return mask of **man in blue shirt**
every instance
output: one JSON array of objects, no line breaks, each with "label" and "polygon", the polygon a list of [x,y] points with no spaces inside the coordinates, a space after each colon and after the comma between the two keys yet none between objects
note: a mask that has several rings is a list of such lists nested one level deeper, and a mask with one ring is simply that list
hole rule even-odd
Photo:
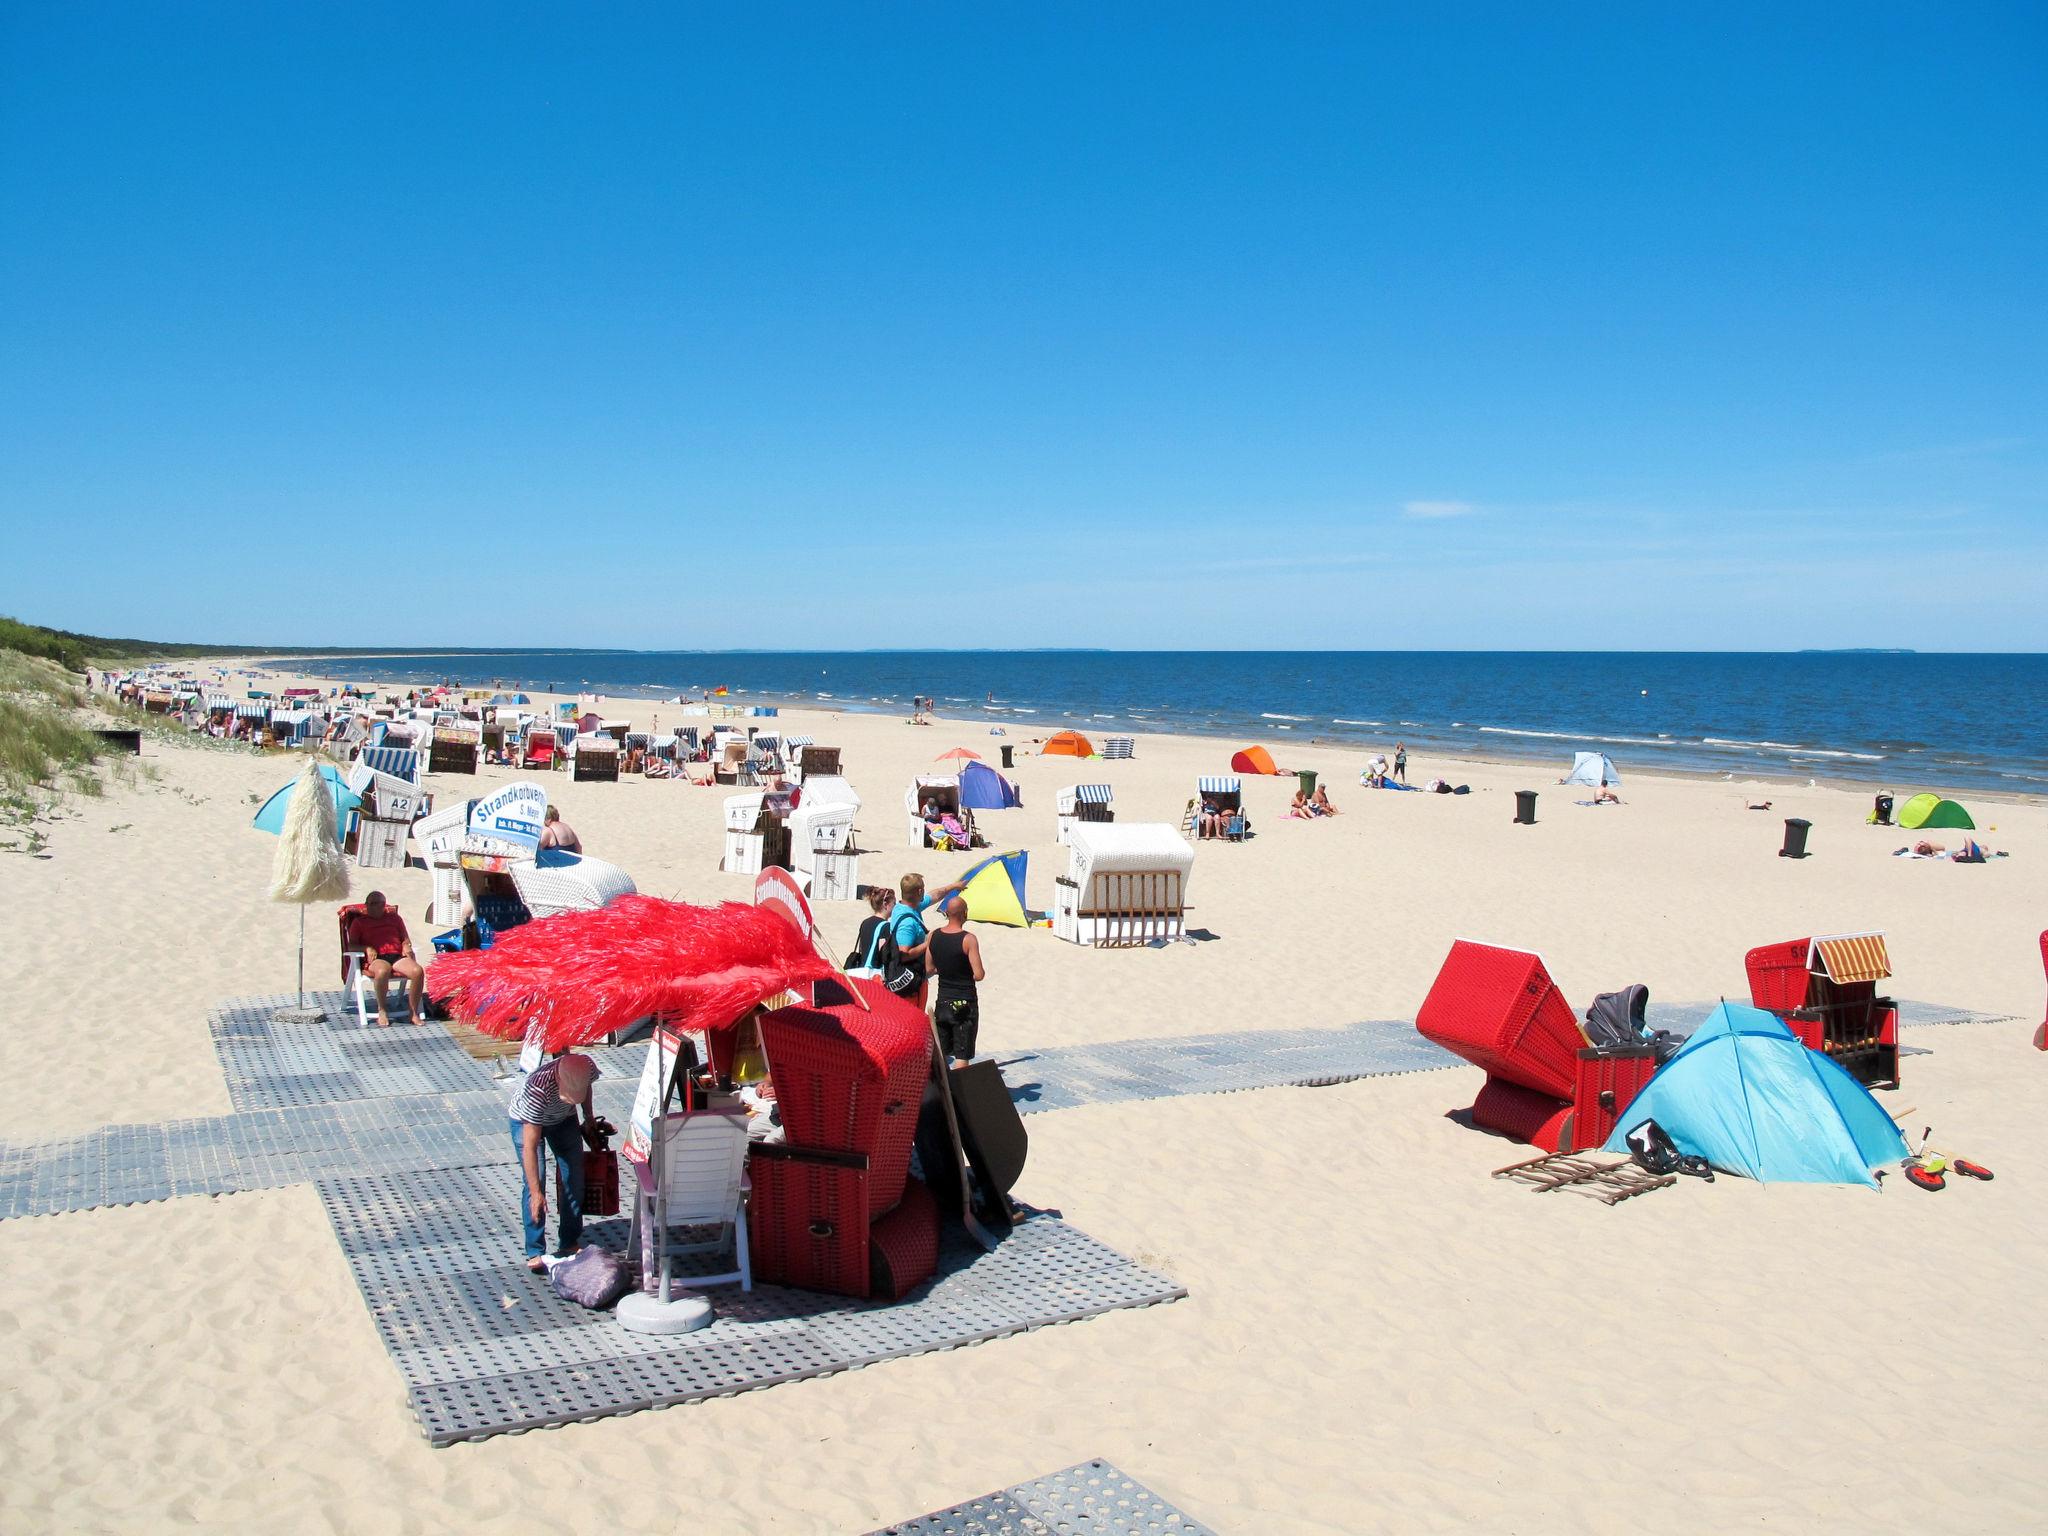
[{"label": "man in blue shirt", "polygon": [[914,1000],[920,1009],[926,1008],[930,968],[925,957],[930,934],[920,914],[935,903],[961,890],[963,883],[953,882],[927,894],[923,875],[913,873],[902,876],[899,886],[900,896],[885,922],[905,962],[919,971],[921,977]]}]

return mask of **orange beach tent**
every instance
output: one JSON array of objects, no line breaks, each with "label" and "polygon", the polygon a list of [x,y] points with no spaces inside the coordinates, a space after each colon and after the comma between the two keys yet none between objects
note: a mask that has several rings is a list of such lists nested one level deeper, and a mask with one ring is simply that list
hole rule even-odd
[{"label": "orange beach tent", "polygon": [[1096,749],[1086,737],[1073,730],[1064,730],[1049,738],[1042,747],[1040,755],[1061,755],[1079,758],[1092,758],[1096,756]]},{"label": "orange beach tent", "polygon": [[1230,765],[1232,771],[1240,774],[1277,775],[1282,771],[1276,767],[1270,752],[1262,746],[1255,745],[1241,750],[1233,755]]}]

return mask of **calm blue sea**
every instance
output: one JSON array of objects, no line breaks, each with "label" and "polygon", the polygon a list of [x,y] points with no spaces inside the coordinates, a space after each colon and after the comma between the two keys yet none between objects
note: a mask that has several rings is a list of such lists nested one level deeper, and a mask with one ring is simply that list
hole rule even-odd
[{"label": "calm blue sea", "polygon": [[2048,655],[2003,655],[1367,652],[895,652],[809,653],[507,651],[458,657],[387,657],[319,662],[324,674],[388,683],[440,681],[662,697],[726,686],[745,701],[901,712],[915,693],[937,697],[941,713],[1004,723],[1014,735],[1072,725],[1098,732],[1178,731],[1219,735],[1238,744],[1316,739],[1550,759],[1579,746],[1605,748],[1620,766],[1787,772],[1876,780],[1898,788],[1986,788],[2048,793]]}]

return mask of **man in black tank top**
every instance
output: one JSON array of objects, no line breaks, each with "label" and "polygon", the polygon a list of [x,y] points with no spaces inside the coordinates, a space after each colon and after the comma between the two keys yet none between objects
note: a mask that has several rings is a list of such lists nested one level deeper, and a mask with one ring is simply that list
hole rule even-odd
[{"label": "man in black tank top", "polygon": [[934,1020],[944,1052],[954,1066],[964,1066],[975,1054],[978,1032],[978,983],[985,975],[977,936],[965,931],[967,911],[965,899],[955,895],[944,903],[945,925],[930,936],[927,953],[937,979]]}]

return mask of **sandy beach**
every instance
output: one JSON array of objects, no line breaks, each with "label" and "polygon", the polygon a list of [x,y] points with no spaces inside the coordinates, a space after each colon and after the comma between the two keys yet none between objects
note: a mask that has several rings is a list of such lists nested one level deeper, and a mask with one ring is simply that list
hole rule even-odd
[{"label": "sandy beach", "polygon": [[[2048,918],[2048,806],[1971,797],[1995,860],[1976,868],[1893,858],[1906,833],[1866,826],[1860,789],[1630,775],[1621,807],[1579,807],[1554,766],[1412,760],[1409,777],[1470,783],[1465,797],[1362,790],[1360,751],[1275,742],[1283,767],[1320,769],[1343,815],[1311,824],[1284,818],[1292,780],[1246,781],[1252,840],[1197,849],[1188,922],[1214,939],[1148,951],[1083,951],[1039,930],[984,929],[983,1049],[993,1054],[1088,1041],[1411,1019],[1456,936],[1540,950],[1572,1004],[1635,981],[1663,1000],[1745,999],[1744,950],[1809,932],[1885,931],[1899,996],[2014,1018],[1909,1032],[1904,1088],[1881,1098],[1999,1176],[1941,1193],[1692,1181],[1616,1208],[1496,1183],[1487,1173],[1528,1153],[1452,1121],[1481,1081],[1468,1067],[1344,1084],[1072,1109],[1030,1118],[1031,1162],[1016,1193],[1186,1285],[1187,1300],[694,1405],[437,1450],[425,1442],[310,1186],[14,1220],[0,1228],[1,1526],[10,1531],[577,1529],[859,1533],[1099,1454],[1227,1536],[1383,1531],[1993,1532],[2044,1528],[2048,1233],[2037,1213],[2048,1166],[2048,1060],[2028,1043],[2044,1007],[2037,935]],[[148,740],[145,779],[69,805],[42,857],[8,858],[0,884],[15,1143],[231,1109],[205,1018],[223,1000],[291,989],[296,913],[264,900],[273,843],[247,823],[295,759]],[[1016,744],[1023,807],[982,816],[994,846],[1031,850],[1030,901],[1051,904],[1054,792],[1079,778],[1113,783],[1119,821],[1178,821],[1198,774],[1225,772],[1228,748],[1205,739],[1141,736],[1135,759],[1077,765],[965,724],[785,710],[780,725],[838,746],[859,794],[863,881],[948,877],[969,859],[906,846],[902,791],[942,750]],[[723,792],[651,779],[582,785],[545,779],[590,853],[624,866],[643,892],[697,902],[747,898],[751,880],[718,872]],[[355,872],[388,892],[425,938],[426,873]],[[845,951],[864,908],[848,901],[818,908],[834,952]],[[332,984],[332,922],[312,914],[308,971]],[[1786,816],[1813,822],[1811,859],[1776,857]],[[427,786],[457,798],[518,775],[490,768]],[[676,724],[675,707],[621,700],[608,713]],[[1537,825],[1513,824],[1514,790],[1539,790]]]}]

